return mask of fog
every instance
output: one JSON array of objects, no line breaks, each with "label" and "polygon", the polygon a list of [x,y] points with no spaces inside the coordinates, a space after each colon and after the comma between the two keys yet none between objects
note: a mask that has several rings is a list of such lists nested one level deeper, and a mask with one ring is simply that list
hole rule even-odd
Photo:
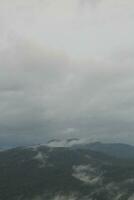
[{"label": "fog", "polygon": [[134,95],[133,91],[134,85],[134,71],[133,67],[134,63],[134,30],[133,26],[134,16],[133,8],[134,4],[132,0],[125,1],[125,0],[68,0],[43,0],[22,1],[14,0],[1,0],[0,5],[0,11],[1,15],[0,20],[0,122],[0,146],[7,146],[43,143],[52,138],[59,138],[64,139],[72,137],[84,138],[88,138],[92,141],[97,140],[115,142],[124,142],[134,144],[134,138],[133,134],[134,126]]}]

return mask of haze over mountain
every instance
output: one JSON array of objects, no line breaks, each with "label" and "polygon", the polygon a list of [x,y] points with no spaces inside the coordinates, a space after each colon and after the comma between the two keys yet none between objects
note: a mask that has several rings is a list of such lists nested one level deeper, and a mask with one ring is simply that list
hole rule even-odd
[{"label": "haze over mountain", "polygon": [[134,0],[0,0],[0,200],[134,200],[134,78]]},{"label": "haze over mountain", "polygon": [[[123,159],[118,154],[118,159],[112,155],[112,157],[102,153],[90,150],[86,145],[80,146],[76,148],[68,147],[50,147],[43,145],[35,145],[37,146],[16,148],[0,152],[0,199],[5,200],[133,200],[134,196],[134,157],[130,159]],[[99,144],[92,143],[92,147]],[[105,147],[105,143],[100,145]],[[120,150],[120,145],[116,144]],[[126,146],[122,144],[122,149]],[[128,146],[134,150],[134,147]],[[115,155],[115,150],[113,152]]]},{"label": "haze over mountain", "polygon": [[89,150],[102,153],[108,155],[108,156],[112,156],[116,158],[130,159],[134,159],[134,146],[126,144],[120,143],[106,143],[96,142],[92,142],[86,138],[87,139],[70,138],[71,139],[63,140],[56,140],[58,139],[48,141],[45,145],[46,146],[52,148],[62,147],[66,148],[77,149]]}]

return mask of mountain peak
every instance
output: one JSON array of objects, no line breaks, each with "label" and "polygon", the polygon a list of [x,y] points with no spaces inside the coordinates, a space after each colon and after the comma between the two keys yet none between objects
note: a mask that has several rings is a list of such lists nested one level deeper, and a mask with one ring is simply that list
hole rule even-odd
[{"label": "mountain peak", "polygon": [[50,147],[70,147],[81,144],[86,144],[90,142],[86,139],[73,138],[69,138],[67,139],[62,139],[64,140],[60,139],[55,139],[48,141],[46,145]]}]

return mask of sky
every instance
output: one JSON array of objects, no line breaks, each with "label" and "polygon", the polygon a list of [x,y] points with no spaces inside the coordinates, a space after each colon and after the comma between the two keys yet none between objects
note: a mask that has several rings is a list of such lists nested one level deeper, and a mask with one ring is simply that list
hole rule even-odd
[{"label": "sky", "polygon": [[8,146],[44,143],[48,140],[52,139],[80,138],[87,138],[91,141],[118,142],[122,142],[134,144],[134,40],[134,0],[28,0],[0,0],[0,104],[0,147]]}]

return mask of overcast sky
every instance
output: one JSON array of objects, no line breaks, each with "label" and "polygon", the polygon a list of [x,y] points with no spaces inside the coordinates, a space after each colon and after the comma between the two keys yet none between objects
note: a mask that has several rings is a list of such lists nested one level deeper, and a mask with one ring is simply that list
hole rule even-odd
[{"label": "overcast sky", "polygon": [[49,139],[58,138],[68,138],[72,137],[85,138],[91,138],[91,142],[96,140],[113,142],[124,142],[134,144],[134,0],[28,0],[0,0],[0,146],[22,145],[27,144],[43,143]]}]

